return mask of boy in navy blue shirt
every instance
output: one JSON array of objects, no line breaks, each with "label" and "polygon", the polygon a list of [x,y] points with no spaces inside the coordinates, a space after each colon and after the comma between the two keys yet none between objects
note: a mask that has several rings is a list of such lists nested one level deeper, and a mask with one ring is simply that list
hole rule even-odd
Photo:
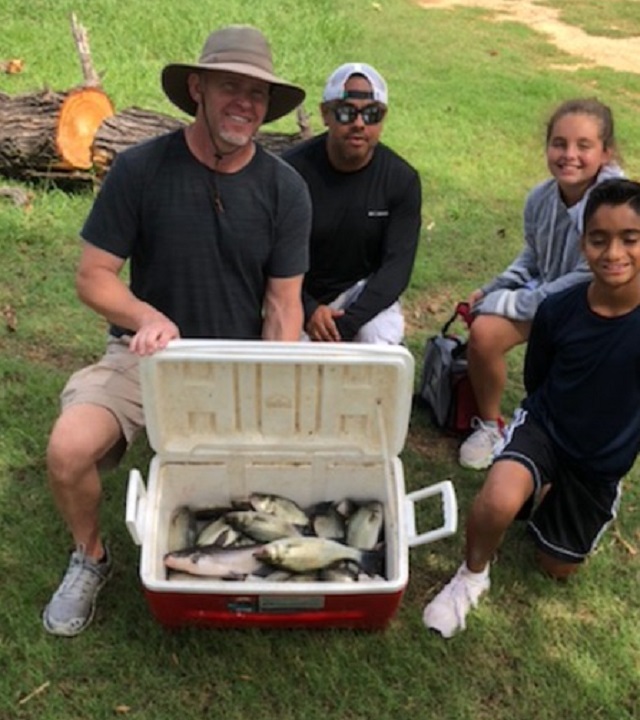
[{"label": "boy in navy blue shirt", "polygon": [[424,625],[448,638],[465,628],[467,614],[490,587],[489,565],[508,527],[516,518],[528,518],[528,527],[535,542],[540,569],[557,579],[565,579],[577,570],[592,551],[617,512],[623,476],[630,470],[640,449],[640,184],[624,178],[606,181],[594,189],[585,208],[582,247],[594,279],[548,297],[541,305],[534,319],[525,359],[524,377],[527,396],[517,412],[496,455],[484,485],[472,504],[466,526],[466,559],[454,577],[424,609]]}]

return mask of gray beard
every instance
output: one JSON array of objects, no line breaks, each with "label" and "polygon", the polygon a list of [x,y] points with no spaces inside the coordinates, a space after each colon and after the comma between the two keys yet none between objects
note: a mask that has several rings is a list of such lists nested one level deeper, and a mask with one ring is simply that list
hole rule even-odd
[{"label": "gray beard", "polygon": [[242,147],[248,144],[252,140],[251,136],[243,134],[226,131],[222,131],[220,134],[220,138],[225,142],[231,145],[238,147]]}]

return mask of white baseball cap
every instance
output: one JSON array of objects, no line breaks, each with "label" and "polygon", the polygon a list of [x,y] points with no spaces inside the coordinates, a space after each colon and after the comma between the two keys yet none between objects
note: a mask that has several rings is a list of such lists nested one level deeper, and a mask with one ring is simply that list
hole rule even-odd
[{"label": "white baseball cap", "polygon": [[328,102],[336,100],[342,100],[346,98],[345,86],[350,77],[354,75],[360,75],[366,78],[372,87],[372,99],[386,106],[388,103],[388,92],[386,83],[382,76],[370,65],[363,63],[346,63],[337,68],[329,77],[325,86],[322,98],[322,102]]}]

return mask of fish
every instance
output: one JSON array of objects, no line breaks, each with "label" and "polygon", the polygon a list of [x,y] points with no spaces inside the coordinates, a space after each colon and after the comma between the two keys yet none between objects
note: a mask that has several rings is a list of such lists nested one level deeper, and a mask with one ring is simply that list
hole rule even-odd
[{"label": "fish", "polygon": [[[350,561],[341,561],[338,564],[325,568],[319,572],[320,580],[332,582],[353,582],[358,581],[360,573],[360,569],[358,565]],[[363,576],[367,577],[366,572]]]},{"label": "fish", "polygon": [[346,519],[352,515],[357,508],[357,503],[349,498],[345,498],[340,501],[335,503],[336,510]]},{"label": "fish", "polygon": [[294,583],[315,582],[319,580],[318,573],[316,572],[311,572],[307,573],[291,573],[289,578],[288,578],[287,582]]},{"label": "fish", "polygon": [[263,575],[255,574],[249,575],[244,579],[248,582],[285,582],[290,580],[295,574],[284,570],[275,570],[271,567],[271,571],[267,574]]},{"label": "fish", "polygon": [[383,525],[384,515],[382,502],[377,501],[373,501],[362,504],[349,519],[347,526],[346,543],[350,546],[366,550],[370,550],[374,548],[379,540]]},{"label": "fish", "polygon": [[241,548],[222,548],[216,545],[200,546],[195,546],[167,553],[164,556],[164,564],[168,569],[200,576],[214,577],[222,579],[242,579],[249,574],[256,574],[264,568],[264,564],[256,553],[260,551],[262,546],[256,544]]},{"label": "fish", "polygon": [[295,502],[282,496],[273,494],[265,494],[254,492],[249,495],[249,501],[254,510],[272,514],[277,516],[295,525],[303,526],[307,526],[309,522],[309,518],[302,508]]},{"label": "fish", "polygon": [[314,537],[291,537],[273,541],[254,551],[256,557],[262,561],[277,567],[299,573],[304,573],[316,570],[321,570],[344,560],[352,560],[365,572],[370,575],[378,574],[382,568],[383,557],[382,546],[369,550],[362,550],[330,539]]},{"label": "fish", "polygon": [[194,544],[201,546],[213,544],[224,547],[235,545],[237,540],[241,537],[241,532],[228,523],[226,515],[220,517],[204,526],[200,531]]},{"label": "fish", "polygon": [[194,544],[197,530],[196,522],[192,511],[188,506],[184,505],[176,508],[170,518],[167,536],[167,547],[168,551],[179,550]]},{"label": "fish", "polygon": [[344,541],[346,534],[346,523],[344,515],[338,509],[336,503],[329,501],[318,503],[311,512],[310,526],[316,536],[335,540]]},{"label": "fish", "polygon": [[233,511],[226,514],[225,519],[232,527],[259,542],[269,542],[283,537],[298,536],[302,533],[297,526],[281,517],[266,512],[256,511]]}]

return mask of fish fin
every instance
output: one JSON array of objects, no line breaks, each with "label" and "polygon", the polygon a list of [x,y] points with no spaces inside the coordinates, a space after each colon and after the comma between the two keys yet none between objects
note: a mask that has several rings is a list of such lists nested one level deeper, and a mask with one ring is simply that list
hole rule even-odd
[{"label": "fish fin", "polygon": [[359,563],[362,570],[370,576],[383,575],[385,555],[384,550],[384,543],[380,543],[372,550],[362,551]]}]

